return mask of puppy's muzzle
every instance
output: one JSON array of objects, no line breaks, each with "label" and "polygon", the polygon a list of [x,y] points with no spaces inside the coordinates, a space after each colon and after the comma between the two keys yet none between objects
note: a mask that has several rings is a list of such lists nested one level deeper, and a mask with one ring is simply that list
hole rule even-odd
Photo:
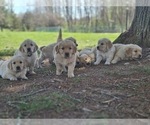
[{"label": "puppy's muzzle", "polygon": [[97,50],[99,50],[99,46],[97,46]]},{"label": "puppy's muzzle", "polygon": [[142,55],[139,55],[139,58],[142,58]]},{"label": "puppy's muzzle", "polygon": [[27,52],[31,52],[31,48],[27,48]]},{"label": "puppy's muzzle", "polygon": [[27,54],[29,57],[33,55],[32,54],[31,48],[27,48]]},{"label": "puppy's muzzle", "polygon": [[16,69],[17,72],[21,71],[21,70],[20,66],[17,66]]},{"label": "puppy's muzzle", "polygon": [[69,53],[65,53],[65,58],[69,58]]}]

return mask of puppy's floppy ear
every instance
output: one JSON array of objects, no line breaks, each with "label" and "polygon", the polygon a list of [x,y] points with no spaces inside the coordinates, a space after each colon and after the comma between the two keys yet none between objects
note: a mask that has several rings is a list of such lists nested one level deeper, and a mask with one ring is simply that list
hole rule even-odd
[{"label": "puppy's floppy ear", "polygon": [[125,56],[128,57],[132,57],[132,48],[127,48],[125,51]]},{"label": "puppy's floppy ear", "polygon": [[58,55],[59,52],[59,45],[58,44],[55,46],[55,50]]},{"label": "puppy's floppy ear", "polygon": [[107,50],[109,50],[112,46],[112,42],[111,41],[107,41]]},{"label": "puppy's floppy ear", "polygon": [[11,61],[8,63],[8,67],[11,71],[13,69],[12,65],[12,61]]},{"label": "puppy's floppy ear", "polygon": [[19,50],[19,51],[24,52],[25,52],[24,47],[23,49],[23,44],[21,44]]},{"label": "puppy's floppy ear", "polygon": [[34,51],[35,53],[38,49],[38,47],[36,43],[34,43]]},{"label": "puppy's floppy ear", "polygon": [[77,48],[75,44],[73,47],[73,54],[75,54],[77,52]]}]

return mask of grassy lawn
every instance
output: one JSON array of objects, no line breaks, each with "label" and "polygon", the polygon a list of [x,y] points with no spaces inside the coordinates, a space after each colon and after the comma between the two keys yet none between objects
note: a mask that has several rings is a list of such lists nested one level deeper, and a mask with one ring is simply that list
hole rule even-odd
[{"label": "grassy lawn", "polygon": [[[29,38],[30,39],[34,40],[38,45],[39,46],[47,45],[56,41],[58,34],[57,32],[13,32],[5,31],[0,33],[0,56],[11,56],[14,52],[24,40]],[[97,43],[98,39],[105,37],[108,38],[113,41],[114,40],[119,36],[119,33],[63,33],[63,38],[66,38],[71,36],[77,39],[77,41],[79,45],[78,49],[80,49],[91,46],[95,46]]]}]

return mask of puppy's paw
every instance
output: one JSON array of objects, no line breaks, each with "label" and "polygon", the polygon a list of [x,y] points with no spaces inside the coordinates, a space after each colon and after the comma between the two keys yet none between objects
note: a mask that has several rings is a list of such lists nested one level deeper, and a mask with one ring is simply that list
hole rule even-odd
[{"label": "puppy's paw", "polygon": [[34,75],[37,74],[33,71],[31,71],[30,74]]},{"label": "puppy's paw", "polygon": [[94,62],[94,65],[98,65],[99,63],[98,62]]},{"label": "puppy's paw", "polygon": [[22,78],[22,79],[27,80],[29,79],[25,76],[23,77]]},{"label": "puppy's paw", "polygon": [[110,62],[105,62],[105,65],[110,65]]},{"label": "puppy's paw", "polygon": [[8,78],[12,81],[17,81],[17,78],[16,77],[15,77]]},{"label": "puppy's paw", "polygon": [[74,76],[73,72],[72,74],[68,74],[69,79],[70,78],[74,77]]},{"label": "puppy's paw", "polygon": [[112,64],[116,64],[118,62],[114,60],[111,61]]},{"label": "puppy's paw", "polygon": [[62,71],[56,71],[56,75],[61,75],[62,73]]}]

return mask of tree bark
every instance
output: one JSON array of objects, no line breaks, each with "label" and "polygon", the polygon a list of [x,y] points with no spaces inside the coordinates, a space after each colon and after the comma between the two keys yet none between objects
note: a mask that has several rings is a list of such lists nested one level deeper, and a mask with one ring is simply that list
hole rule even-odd
[{"label": "tree bark", "polygon": [[150,47],[150,7],[146,6],[137,6],[135,11],[134,18],[130,27],[128,30],[120,34],[120,36],[113,42],[116,43],[122,43],[126,44],[131,43],[140,45],[142,47]]}]

